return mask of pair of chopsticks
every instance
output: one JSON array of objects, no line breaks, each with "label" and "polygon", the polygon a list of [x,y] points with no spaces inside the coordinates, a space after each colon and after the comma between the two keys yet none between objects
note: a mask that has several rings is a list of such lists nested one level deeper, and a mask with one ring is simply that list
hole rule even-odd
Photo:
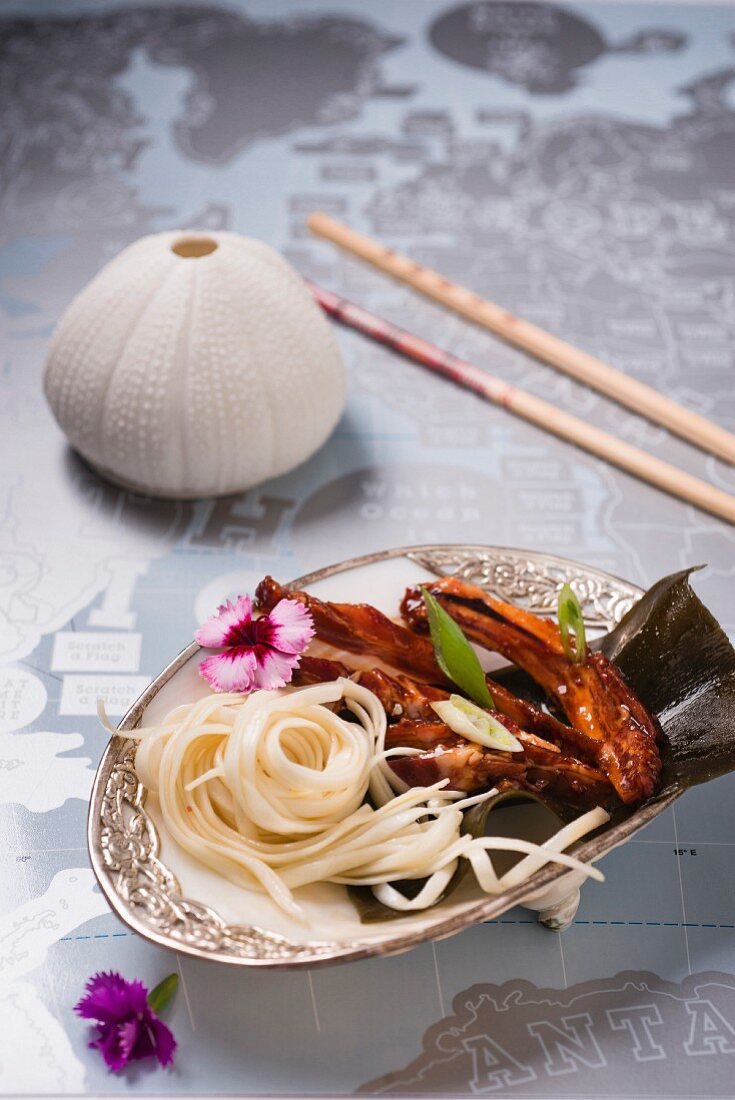
[{"label": "pair of chopsticks", "polygon": [[[735,436],[623,373],[433,271],[355,231],[324,214],[315,212],[308,219],[309,229],[506,340],[720,458],[735,464]],[[735,499],[732,495],[512,385],[306,280],[314,297],[327,314],[506,409],[671,494],[735,524]]]}]

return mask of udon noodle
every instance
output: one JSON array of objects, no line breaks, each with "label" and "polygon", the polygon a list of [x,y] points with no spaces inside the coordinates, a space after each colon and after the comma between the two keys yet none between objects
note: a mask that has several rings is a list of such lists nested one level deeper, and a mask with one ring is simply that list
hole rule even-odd
[{"label": "udon noodle", "polygon": [[[135,769],[146,789],[157,793],[166,829],[183,849],[213,870],[245,888],[265,891],[282,909],[299,920],[307,919],[292,891],[319,881],[370,886],[382,903],[399,910],[420,910],[438,901],[462,859],[468,859],[482,890],[497,894],[552,861],[601,880],[600,872],[561,851],[608,818],[600,807],[588,812],[541,845],[513,838],[467,836],[461,833],[463,810],[494,795],[494,790],[467,798],[445,789],[446,780],[429,787],[407,789],[389,768],[390,753],[408,754],[412,749],[385,750],[386,715],[376,695],[348,678],[303,688],[238,694],[213,694],[200,701],[174,708],[158,726],[134,730],[128,735],[139,739]],[[513,851],[527,855],[502,877],[495,875],[489,850]],[[427,880],[411,900],[392,884],[398,880]]]}]

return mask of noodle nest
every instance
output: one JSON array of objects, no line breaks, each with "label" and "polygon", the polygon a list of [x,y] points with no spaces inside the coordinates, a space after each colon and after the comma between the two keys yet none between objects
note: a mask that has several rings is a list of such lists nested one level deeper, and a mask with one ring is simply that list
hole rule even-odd
[{"label": "noodle nest", "polygon": [[[608,819],[604,809],[591,810],[540,845],[514,838],[472,837],[461,834],[462,810],[495,795],[494,789],[469,798],[445,789],[446,780],[430,787],[407,789],[390,769],[389,756],[417,751],[406,748],[385,750],[386,715],[376,695],[348,678],[312,686],[241,694],[213,694],[200,701],[176,707],[158,725],[129,732],[139,740],[135,768],[142,785],[157,794],[166,828],[183,850],[241,887],[267,892],[279,907],[301,922],[308,919],[293,890],[320,881],[370,886],[378,899],[395,910],[419,910],[439,900],[463,857],[468,860],[483,891],[498,894],[552,860],[601,880],[600,872],[562,852],[576,839]],[[526,857],[499,879],[488,854],[490,849],[523,852]],[[391,882],[426,879],[417,896],[409,900]]]}]

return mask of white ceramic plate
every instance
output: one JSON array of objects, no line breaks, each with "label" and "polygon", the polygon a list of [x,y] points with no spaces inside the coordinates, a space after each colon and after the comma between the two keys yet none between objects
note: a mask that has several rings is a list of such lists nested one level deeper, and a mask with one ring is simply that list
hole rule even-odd
[{"label": "white ceramic plate", "polygon": [[[201,698],[209,690],[198,675],[199,647],[193,642],[154,680],[120,723],[118,736],[111,738],[99,765],[90,805],[88,840],[93,869],[112,908],[135,931],[159,945],[196,956],[237,965],[292,967],[320,965],[402,952],[423,941],[448,937],[475,923],[493,918],[520,903],[535,908],[548,926],[561,930],[569,924],[576,910],[581,875],[551,866],[521,885],[498,896],[486,896],[468,881],[445,901],[427,911],[376,924],[362,924],[344,886],[326,884],[300,889],[297,894],[311,921],[307,928],[284,914],[268,898],[229,883],[181,850],[167,833],[153,795],[148,796],[135,774],[135,742],[125,737],[125,731],[157,720],[176,704]],[[433,575],[454,574],[481,585],[492,593],[543,614],[554,614],[559,586],[569,580],[580,600],[588,627],[594,635],[612,627],[641,594],[641,590],[613,576],[564,559],[510,549],[473,546],[426,546],[400,549],[343,562],[292,582],[323,598],[347,602],[369,602],[395,618],[404,588]],[[629,837],[669,805],[679,794],[668,792],[574,851],[585,861],[596,860]]]}]

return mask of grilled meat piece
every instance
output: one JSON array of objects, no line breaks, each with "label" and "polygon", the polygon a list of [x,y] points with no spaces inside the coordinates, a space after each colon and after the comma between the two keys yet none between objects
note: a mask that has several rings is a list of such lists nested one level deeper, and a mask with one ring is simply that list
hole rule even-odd
[{"label": "grilled meat piece", "polygon": [[[431,705],[434,701],[447,699],[451,693],[447,690],[416,682],[405,676],[399,674],[392,676],[380,669],[366,670],[354,670],[340,661],[304,655],[291,681],[298,686],[334,680],[339,677],[354,677],[363,686],[372,691],[380,700],[390,722],[401,719],[422,719],[429,723],[436,723],[437,716]],[[515,721],[497,712],[496,716],[522,743],[534,746],[552,754],[558,754],[562,751],[557,745],[519,727]]]},{"label": "grilled meat piece", "polygon": [[[453,689],[436,662],[432,644],[429,640],[394,622],[377,610],[364,604],[338,604],[322,601],[308,593],[286,588],[267,575],[256,590],[256,604],[259,610],[269,611],[283,598],[296,600],[304,605],[313,616],[317,639],[338,649],[349,652],[372,655],[411,677],[412,681],[423,681]],[[567,726],[531,703],[516,697],[507,689],[488,677],[489,689],[499,711],[511,718],[525,731],[558,745],[562,750],[589,762],[594,762],[598,744],[590,742],[586,735]],[[407,705],[399,691],[392,705],[384,704],[387,713],[392,715],[395,703]],[[306,658],[302,658],[301,669],[305,669]],[[314,682],[296,678],[294,682]],[[431,698],[444,698],[444,692]],[[376,687],[376,694],[384,698]]]},{"label": "grilled meat piece", "polygon": [[340,678],[349,678],[354,671],[342,662],[337,660],[306,655],[302,655],[298,665],[293,674],[291,682],[296,686],[305,686],[319,683],[330,682]]},{"label": "grilled meat piece", "polygon": [[[486,596],[482,590],[450,577],[427,585],[472,640],[502,654],[532,675],[551,695],[573,724],[569,727],[537,707],[518,698],[488,677],[488,686],[501,714],[516,722],[526,749],[535,739],[542,739],[561,750],[556,754],[548,744],[535,746],[558,760],[561,755],[572,762],[571,769],[590,768],[592,778],[600,768],[625,803],[634,804],[652,795],[660,778],[661,764],[657,746],[658,725],[628,688],[618,670],[599,653],[588,653],[583,663],[575,664],[565,656],[558,629],[552,622]],[[452,687],[437,665],[429,637],[420,589],[408,590],[401,609],[411,628],[403,627],[368,605],[335,604],[283,587],[267,576],[256,591],[259,609],[270,610],[282,598],[296,599],[311,611],[319,640],[343,651],[372,655],[399,672],[389,674],[381,669],[361,670],[358,678],[381,698],[390,720],[399,716],[434,723],[430,702],[446,696]],[[294,682],[312,682],[350,673],[344,663],[304,657]]]},{"label": "grilled meat piece", "polygon": [[435,719],[436,715],[431,706],[432,702],[448,698],[450,691],[427,684],[418,683],[403,675],[391,676],[378,668],[371,670],[364,670],[359,673],[359,683],[373,692],[381,700],[389,720],[403,717],[416,719],[421,718],[429,720]]},{"label": "grilled meat piece", "polygon": [[372,691],[380,700],[389,720],[402,717],[435,719],[436,715],[430,705],[432,701],[449,698],[449,691],[417,682],[399,674],[392,676],[380,669],[353,669],[340,661],[313,656],[302,655],[299,666],[295,671],[291,682],[298,686],[334,680],[340,677],[353,677],[363,686]]},{"label": "grilled meat piece", "polygon": [[412,786],[426,786],[447,778],[452,790],[470,793],[497,786],[548,794],[559,802],[586,809],[599,805],[611,806],[617,801],[614,790],[603,772],[572,758],[526,743],[522,753],[510,753],[488,750],[455,734],[443,722],[405,719],[389,726],[385,745],[390,748],[402,747],[420,749],[422,754],[391,758],[391,767],[402,780]]},{"label": "grilled meat piece", "polygon": [[[556,702],[575,729],[584,735],[586,746],[594,747],[595,761],[610,779],[622,801],[632,805],[652,796],[661,780],[661,760],[657,743],[661,737],[659,724],[628,687],[619,671],[601,653],[588,651],[582,663],[574,663],[565,655],[558,628],[552,621],[492,598],[481,589],[456,578],[444,578],[426,585],[471,640],[499,653],[530,674]],[[423,633],[429,629],[420,587],[407,589],[401,608],[402,613],[412,629]]]},{"label": "grilled meat piece", "polygon": [[337,648],[348,652],[373,654],[395,668],[427,681],[444,682],[444,677],[437,664],[430,639],[418,636],[400,624],[394,623],[380,611],[367,604],[344,604],[324,602],[307,593],[285,588],[268,576],[256,588],[256,605],[259,610],[269,611],[282,599],[296,600],[305,606],[313,617],[317,638]]},{"label": "grilled meat piece", "polygon": [[513,720],[529,734],[533,733],[542,739],[558,745],[561,750],[586,762],[594,764],[597,758],[598,745],[589,735],[565,724],[533,703],[516,696],[500,683],[488,676],[487,683],[492,698],[499,712]]}]

